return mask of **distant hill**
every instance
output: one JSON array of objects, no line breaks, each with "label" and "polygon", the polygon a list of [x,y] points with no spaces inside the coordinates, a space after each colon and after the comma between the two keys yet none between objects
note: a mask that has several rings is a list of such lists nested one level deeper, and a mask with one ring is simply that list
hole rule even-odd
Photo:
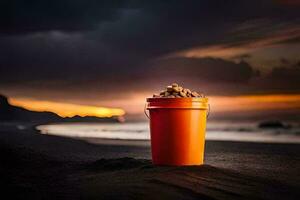
[{"label": "distant hill", "polygon": [[14,121],[35,122],[87,122],[119,122],[118,117],[104,118],[95,117],[91,116],[83,117],[78,116],[63,118],[54,113],[50,112],[39,112],[26,110],[26,109],[9,104],[8,99],[6,96],[0,94],[0,121]]}]

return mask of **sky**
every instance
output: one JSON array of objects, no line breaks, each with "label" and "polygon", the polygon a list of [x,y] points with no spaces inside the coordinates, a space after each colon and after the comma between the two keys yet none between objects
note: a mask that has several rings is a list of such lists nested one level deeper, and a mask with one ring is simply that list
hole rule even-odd
[{"label": "sky", "polygon": [[229,112],[233,117],[240,113],[249,118],[258,111],[272,115],[279,110],[287,116],[300,114],[300,0],[193,0],[181,1],[169,0],[163,1],[123,0],[116,1],[82,0],[26,0],[1,0],[0,5],[0,93],[11,97],[13,102],[28,108],[34,104],[40,109],[42,105],[51,111],[58,104],[116,108],[122,109],[129,115],[141,115],[146,98],[171,83],[176,82],[184,86],[203,93],[210,98],[213,115],[226,116]]}]

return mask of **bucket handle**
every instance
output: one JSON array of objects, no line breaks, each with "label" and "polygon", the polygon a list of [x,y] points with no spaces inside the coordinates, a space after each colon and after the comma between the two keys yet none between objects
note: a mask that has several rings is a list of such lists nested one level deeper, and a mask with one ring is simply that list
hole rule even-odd
[{"label": "bucket handle", "polygon": [[[145,103],[144,108],[144,113],[148,119],[150,119],[149,114],[147,112],[147,108],[146,110],[147,104],[148,103]],[[210,104],[208,104],[208,110],[206,118],[207,117],[208,118],[209,117],[211,108],[210,109]]]},{"label": "bucket handle", "polygon": [[147,112],[147,108],[146,110],[147,104],[146,102],[144,108],[144,113],[148,119],[150,119],[149,114]]},{"label": "bucket handle", "polygon": [[208,110],[206,118],[207,117],[208,118],[210,114],[210,109],[211,111],[210,106],[210,104],[208,104]]}]

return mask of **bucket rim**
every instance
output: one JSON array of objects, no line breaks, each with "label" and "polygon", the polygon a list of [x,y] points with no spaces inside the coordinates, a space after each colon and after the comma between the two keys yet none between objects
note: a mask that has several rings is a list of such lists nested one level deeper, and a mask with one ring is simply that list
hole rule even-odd
[{"label": "bucket rim", "polygon": [[146,98],[146,102],[158,102],[156,103],[162,102],[160,103],[167,102],[165,103],[169,102],[171,103],[179,102],[177,103],[190,102],[197,102],[206,103],[208,102],[208,98],[206,97],[188,97],[174,98],[158,97],[149,97],[151,98]]}]

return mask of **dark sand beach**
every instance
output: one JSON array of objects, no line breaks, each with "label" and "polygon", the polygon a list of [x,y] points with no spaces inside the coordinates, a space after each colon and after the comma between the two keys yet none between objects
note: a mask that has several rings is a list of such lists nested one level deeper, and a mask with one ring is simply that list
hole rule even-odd
[{"label": "dark sand beach", "polygon": [[205,165],[201,166],[180,167],[152,166],[150,158],[150,148],[146,145],[131,145],[127,142],[123,144],[119,142],[115,144],[111,141],[105,141],[97,145],[74,139],[39,134],[32,128],[21,130],[12,125],[1,125],[0,138],[0,173],[1,177],[0,181],[2,193],[8,199],[300,199],[300,146],[296,144],[278,144],[208,141],[206,145]]}]

